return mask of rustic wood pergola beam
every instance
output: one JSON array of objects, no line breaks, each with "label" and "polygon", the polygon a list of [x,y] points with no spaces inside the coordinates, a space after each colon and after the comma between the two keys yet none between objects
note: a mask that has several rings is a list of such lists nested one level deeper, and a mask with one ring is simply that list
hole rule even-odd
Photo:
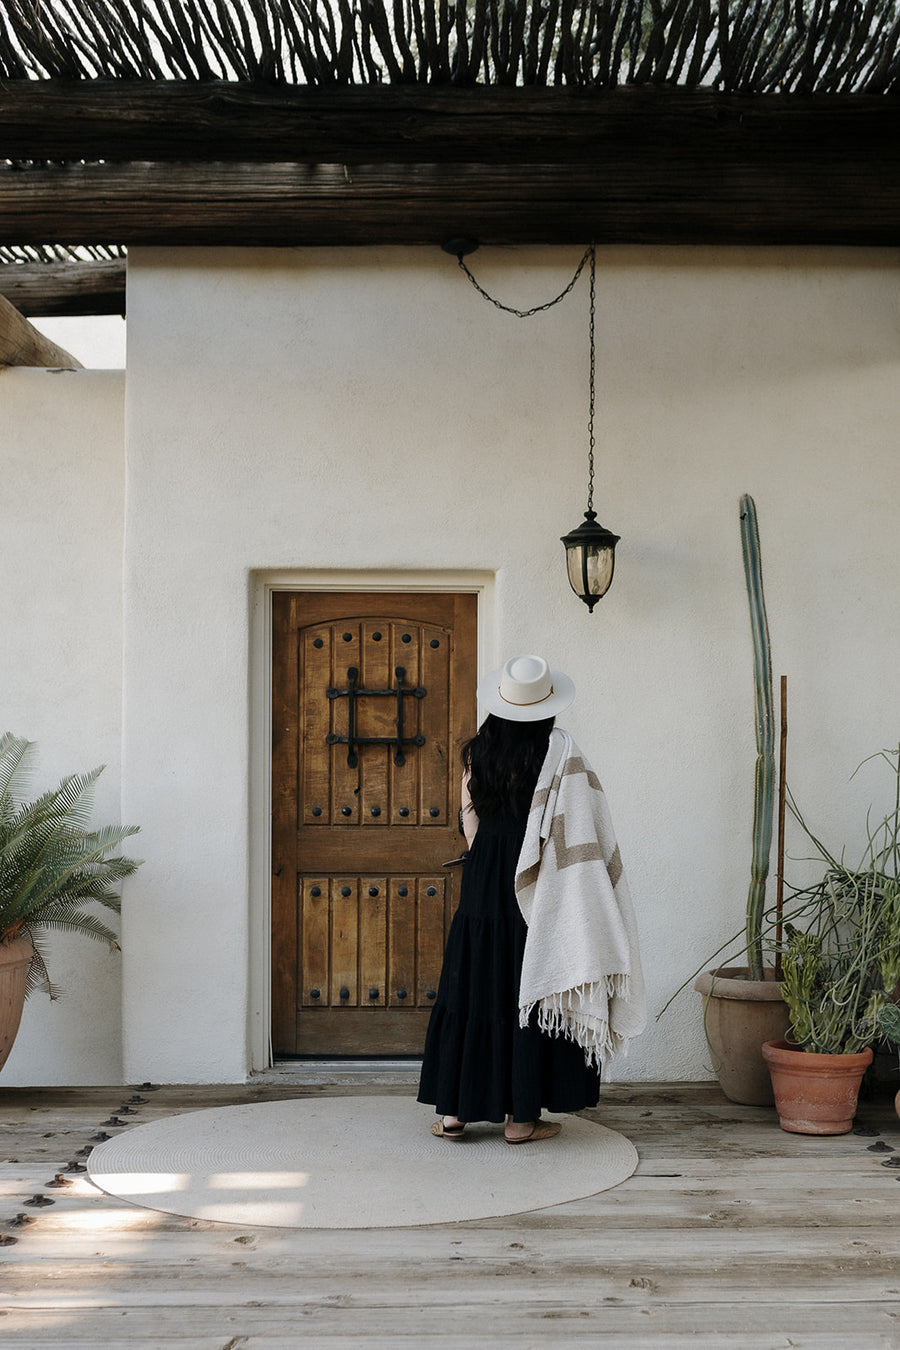
[{"label": "rustic wood pergola beam", "polygon": [[20,81],[0,89],[0,152],[13,161],[0,172],[0,242],[213,245],[435,244],[461,232],[487,243],[617,243],[893,245],[900,241],[900,99],[851,95],[742,95],[646,86],[609,90],[559,88],[387,86],[277,88],[221,83]]},{"label": "rustic wood pergola beam", "polygon": [[463,234],[487,244],[626,244],[798,244],[895,246],[900,240],[900,137],[890,149],[860,158],[822,149],[817,156],[772,155],[736,159],[647,147],[643,153],[610,154],[587,164],[469,165],[350,165],[163,163],[46,165],[0,170],[0,242],[17,244],[114,242],[127,245],[302,245],[439,244]]},{"label": "rustic wood pergola beam", "polygon": [[47,367],[57,369],[78,369],[83,367],[77,359],[42,334],[6,299],[0,294],[0,368],[17,366],[34,367]]},{"label": "rustic wood pergola beam", "polygon": [[49,263],[10,263],[0,266],[0,292],[21,314],[31,317],[125,314],[126,263],[124,259],[105,261],[80,261]]},{"label": "rustic wood pergola beam", "polygon": [[752,95],[646,85],[616,88],[377,85],[332,87],[279,87],[221,82],[24,80],[7,82],[0,90],[0,156],[14,160],[216,161],[221,162],[562,164],[585,163],[639,146],[671,146],[734,160],[779,146],[796,155],[827,150],[870,155],[896,141],[900,125],[900,100],[872,95]]}]

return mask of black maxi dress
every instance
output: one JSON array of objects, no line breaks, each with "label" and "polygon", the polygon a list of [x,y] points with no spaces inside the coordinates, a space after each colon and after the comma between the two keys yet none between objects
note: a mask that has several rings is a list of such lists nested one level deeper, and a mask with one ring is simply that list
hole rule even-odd
[{"label": "black maxi dress", "polygon": [[563,1114],[596,1105],[599,1098],[599,1071],[586,1065],[582,1049],[572,1041],[540,1032],[536,1026],[518,1027],[518,990],[527,928],[516,901],[514,886],[516,866],[527,822],[482,815],[463,873],[460,902],[449,932],[440,981],[427,1032],[417,1101],[434,1105],[437,1113],[468,1121],[503,1122],[508,1114],[521,1123],[538,1119],[542,1108]]}]

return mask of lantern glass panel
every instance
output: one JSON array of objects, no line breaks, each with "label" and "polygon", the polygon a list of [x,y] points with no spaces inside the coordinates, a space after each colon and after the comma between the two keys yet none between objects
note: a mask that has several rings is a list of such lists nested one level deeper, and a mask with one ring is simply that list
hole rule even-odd
[{"label": "lantern glass panel", "polygon": [[567,549],[567,568],[570,585],[576,594],[603,596],[609,588],[613,577],[614,559],[614,550],[609,548],[583,544]]}]

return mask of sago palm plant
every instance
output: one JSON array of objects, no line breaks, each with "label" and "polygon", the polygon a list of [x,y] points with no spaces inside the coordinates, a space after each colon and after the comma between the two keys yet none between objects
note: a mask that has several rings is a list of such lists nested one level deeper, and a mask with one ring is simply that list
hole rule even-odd
[{"label": "sago palm plant", "polygon": [[41,934],[55,930],[79,933],[117,948],[116,934],[90,906],[92,902],[117,914],[121,908],[117,882],[135,871],[139,862],[115,852],[123,839],[138,832],[138,827],[112,825],[93,830],[89,827],[93,787],[103,767],[64,778],[57,787],[28,802],[23,796],[34,754],[34,744],[8,732],[0,736],[0,943],[7,944],[24,937],[35,947],[28,978],[28,992],[42,988],[54,998],[57,992],[50,982],[41,945]]}]

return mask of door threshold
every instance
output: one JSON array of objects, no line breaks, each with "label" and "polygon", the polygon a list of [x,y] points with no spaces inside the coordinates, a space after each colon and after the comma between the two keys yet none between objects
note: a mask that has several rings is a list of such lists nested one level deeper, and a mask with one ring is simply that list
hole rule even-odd
[{"label": "door threshold", "polygon": [[267,1070],[252,1074],[249,1081],[262,1084],[284,1084],[290,1082],[306,1085],[325,1086],[351,1086],[364,1083],[368,1085],[403,1086],[416,1085],[421,1071],[421,1060],[402,1059],[394,1060],[368,1060],[337,1059],[333,1060],[279,1060]]}]

